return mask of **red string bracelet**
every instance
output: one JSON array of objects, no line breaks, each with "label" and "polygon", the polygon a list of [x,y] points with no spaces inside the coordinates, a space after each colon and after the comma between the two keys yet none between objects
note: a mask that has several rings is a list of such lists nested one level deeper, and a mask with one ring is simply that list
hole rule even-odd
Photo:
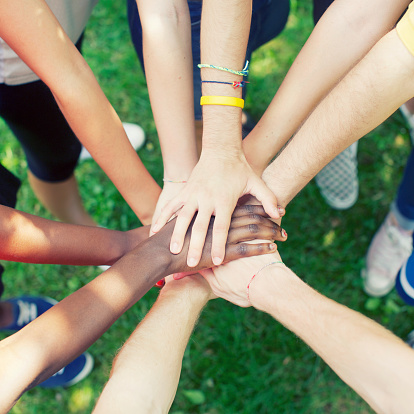
[{"label": "red string bracelet", "polygon": [[278,260],[279,261],[274,261],[269,263],[265,265],[256,272],[253,276],[249,282],[247,286],[247,299],[250,304],[251,304],[249,290],[251,284],[255,277],[264,269],[271,265],[278,264],[278,263],[283,264],[283,262]]}]

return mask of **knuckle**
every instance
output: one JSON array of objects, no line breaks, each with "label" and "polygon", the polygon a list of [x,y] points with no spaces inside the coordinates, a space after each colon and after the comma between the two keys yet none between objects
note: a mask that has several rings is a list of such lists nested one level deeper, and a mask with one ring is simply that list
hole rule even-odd
[{"label": "knuckle", "polygon": [[248,227],[249,232],[253,234],[255,234],[259,233],[260,230],[258,225],[256,224],[249,224]]},{"label": "knuckle", "polygon": [[247,245],[245,244],[239,244],[237,247],[237,251],[238,255],[242,256],[246,256],[248,252],[247,247]]}]

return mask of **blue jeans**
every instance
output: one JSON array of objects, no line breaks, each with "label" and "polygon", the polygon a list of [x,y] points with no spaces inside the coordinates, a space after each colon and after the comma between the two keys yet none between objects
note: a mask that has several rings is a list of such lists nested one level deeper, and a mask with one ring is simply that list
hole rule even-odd
[{"label": "blue jeans", "polygon": [[391,206],[391,210],[395,216],[400,226],[406,230],[414,230],[414,149],[408,158],[403,177],[400,184],[397,195]]},{"label": "blue jeans", "polygon": [[[289,0],[254,0],[250,33],[246,55],[246,59],[250,61],[252,52],[279,35],[284,28],[288,18],[290,5]],[[191,20],[193,65],[194,98],[195,120],[201,120],[202,116],[201,106],[199,104],[201,96],[201,84],[200,71],[197,66],[200,62],[200,30],[202,3],[194,1],[188,1]],[[142,28],[135,0],[127,0],[128,16],[131,37],[137,54],[143,69],[144,67],[142,45]],[[243,88],[243,94],[245,97],[245,88]]]}]

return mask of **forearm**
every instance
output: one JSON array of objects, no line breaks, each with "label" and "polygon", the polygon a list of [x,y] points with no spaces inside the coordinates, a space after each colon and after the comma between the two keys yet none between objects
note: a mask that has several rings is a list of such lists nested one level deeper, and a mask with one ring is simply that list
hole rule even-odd
[{"label": "forearm", "polygon": [[[234,0],[223,2],[219,0],[209,0],[203,2],[203,10],[201,24],[201,63],[224,67],[239,71],[244,67],[247,44],[250,29],[251,15],[251,0]],[[237,154],[241,153],[241,108],[231,106],[209,105],[203,105],[203,141],[202,152]],[[234,89],[232,86],[214,83],[203,83],[202,90],[204,96],[227,96],[241,98],[242,94],[241,88]],[[201,74],[202,80],[208,80],[230,82],[243,80],[242,76],[210,68],[201,68]]]},{"label": "forearm", "polygon": [[362,3],[358,0],[335,0],[322,17],[294,62],[264,115],[255,128],[243,142],[244,149],[248,160],[256,171],[261,173],[271,160],[282,148],[316,106],[338,82],[371,48],[375,43],[391,29],[410,1],[404,0],[391,1],[385,0],[369,0]]},{"label": "forearm", "polygon": [[403,103],[414,96],[414,58],[405,47],[394,30],[381,39],[367,55],[328,95],[318,106],[288,145],[277,158],[265,171],[263,177],[267,184],[278,198],[278,203],[285,207],[290,201],[328,162],[351,144],[366,134],[386,119]]},{"label": "forearm", "polygon": [[147,413],[151,412],[164,413],[168,412],[174,399],[179,379],[184,351],[199,314],[208,300],[208,292],[199,289],[168,291],[168,282],[153,307],[128,340],[114,361],[111,376],[95,408],[95,413],[112,413],[116,411],[140,413]]},{"label": "forearm", "polygon": [[[161,0],[149,2],[137,0],[143,32],[143,48],[146,76],[151,104],[162,150],[165,177],[172,180],[187,180],[197,161],[197,153],[195,137],[192,70],[191,33],[191,25],[187,1],[173,2]],[[180,159],[179,164],[176,157]]]},{"label": "forearm", "polygon": [[4,260],[31,263],[78,265],[112,265],[133,247],[128,233],[100,228],[68,224],[45,219],[15,210],[4,206],[0,206],[0,259]]},{"label": "forearm", "polygon": [[414,385],[412,374],[414,367],[414,352],[401,340],[380,325],[364,316],[321,295],[308,286],[289,269],[278,265],[277,269],[270,266],[250,285],[250,298],[255,307],[270,314],[303,340],[349,385],[358,393],[379,413],[408,413],[412,411],[410,395]]},{"label": "forearm", "polygon": [[167,264],[158,255],[156,264],[152,259],[153,249],[143,248],[130,253],[105,272],[85,286],[56,305],[18,332],[2,341],[0,347],[0,386],[2,393],[0,404],[0,412],[7,412],[26,389],[41,382],[64,366],[78,355],[83,352],[105,332],[114,322],[123,313],[145,294],[155,282],[165,275],[164,271]]},{"label": "forearm", "polygon": [[[92,72],[76,48],[66,35],[48,7],[43,1],[35,0],[9,2],[0,0],[0,35],[20,57],[50,88],[71,128],[116,186],[131,207],[144,224],[150,223],[160,190],[140,160],[127,138],[120,120],[99,86]],[[144,197],[147,201],[144,208],[141,201]]]}]

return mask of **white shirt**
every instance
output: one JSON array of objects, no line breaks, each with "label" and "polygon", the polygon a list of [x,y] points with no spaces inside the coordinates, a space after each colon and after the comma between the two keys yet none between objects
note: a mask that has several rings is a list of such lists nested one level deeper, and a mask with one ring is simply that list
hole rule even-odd
[{"label": "white shirt", "polygon": [[[91,15],[92,11],[98,0],[45,0],[52,11],[73,43],[77,42],[85,28],[87,22]],[[0,38],[0,83],[11,85],[17,85],[35,81],[40,79],[31,70],[6,43],[4,40]]]}]

